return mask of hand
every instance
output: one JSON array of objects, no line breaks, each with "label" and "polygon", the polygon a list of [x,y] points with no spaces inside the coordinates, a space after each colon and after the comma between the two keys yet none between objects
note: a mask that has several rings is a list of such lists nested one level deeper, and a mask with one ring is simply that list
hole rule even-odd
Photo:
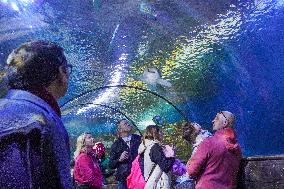
[{"label": "hand", "polygon": [[174,147],[168,146],[170,145],[165,145],[163,149],[164,154],[167,158],[174,157],[175,157],[175,152],[173,148]]},{"label": "hand", "polygon": [[121,162],[128,159],[129,155],[128,157],[128,152],[126,151],[124,151],[121,155],[119,159],[119,162]]}]

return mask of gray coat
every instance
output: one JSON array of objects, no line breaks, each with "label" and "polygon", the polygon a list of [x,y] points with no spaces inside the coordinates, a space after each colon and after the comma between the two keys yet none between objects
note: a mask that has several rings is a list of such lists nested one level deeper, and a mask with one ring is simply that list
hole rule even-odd
[{"label": "gray coat", "polygon": [[48,104],[40,98],[28,92],[20,90],[10,90],[5,98],[0,100],[0,188],[18,189],[43,188],[55,188],[59,189],[61,188],[68,189],[72,188],[70,172],[70,159],[69,140],[67,132],[60,118]]}]

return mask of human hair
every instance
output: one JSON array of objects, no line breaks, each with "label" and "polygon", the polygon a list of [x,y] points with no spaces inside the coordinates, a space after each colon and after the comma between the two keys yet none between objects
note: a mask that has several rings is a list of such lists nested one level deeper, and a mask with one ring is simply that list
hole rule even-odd
[{"label": "human hair", "polygon": [[[117,136],[120,137],[122,136],[122,133],[126,133],[124,132],[130,133],[132,129],[132,125],[130,125],[129,121],[126,119],[122,119],[118,121],[117,124]],[[121,129],[121,124],[123,121],[127,123],[130,128],[130,130],[126,130],[128,131]]]},{"label": "human hair", "polygon": [[229,127],[233,128],[234,127],[236,118],[234,114],[228,111],[220,111],[219,114],[220,114],[224,117],[227,122],[227,125],[226,123],[225,127]]},{"label": "human hair", "polygon": [[76,145],[76,149],[74,153],[74,159],[76,159],[78,155],[82,152],[86,150],[85,148],[86,146],[86,141],[85,143],[86,136],[87,134],[91,134],[89,133],[85,132],[81,134],[77,139]]},{"label": "human hair", "polygon": [[124,121],[128,122],[128,120],[126,119],[120,119],[120,120],[116,122],[116,124],[119,130],[119,126],[122,121]]},{"label": "human hair", "polygon": [[147,126],[144,132],[144,139],[155,140],[161,141],[162,139],[160,133],[162,132],[162,128],[156,125],[150,125],[148,126]]},{"label": "human hair", "polygon": [[230,115],[229,113],[228,123],[229,121],[228,126],[229,127],[233,128],[235,126],[236,116],[235,115],[231,113]]},{"label": "human hair", "polygon": [[182,127],[183,132],[182,135],[183,139],[184,139],[190,143],[194,143],[193,142],[195,139],[197,135],[196,131],[193,125],[193,123],[189,122],[187,122],[183,124]]},{"label": "human hair", "polygon": [[59,73],[59,66],[67,66],[67,61],[63,51],[63,48],[55,43],[47,41],[39,40],[37,41],[32,41],[21,44],[18,48],[14,49],[9,55],[7,59],[7,76],[8,84],[10,88],[19,89],[23,89],[31,87],[48,87],[57,77]]}]

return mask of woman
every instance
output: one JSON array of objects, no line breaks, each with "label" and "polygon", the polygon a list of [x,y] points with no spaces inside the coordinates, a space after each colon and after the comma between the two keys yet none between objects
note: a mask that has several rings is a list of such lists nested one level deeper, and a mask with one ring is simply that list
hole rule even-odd
[{"label": "woman", "polygon": [[92,149],[94,145],[94,139],[90,133],[82,133],[77,139],[76,151],[74,153],[75,164],[74,169],[74,176],[75,184],[77,189],[98,189],[102,188],[103,178],[99,165],[96,159],[97,158],[93,158]]},{"label": "woman", "polygon": [[146,182],[145,189],[157,189],[155,188],[164,189],[169,189],[171,185],[170,178],[167,173],[171,170],[175,160],[175,154],[173,148],[167,145],[165,146],[162,145],[163,135],[162,129],[158,126],[154,125],[150,125],[145,129],[144,136],[144,141],[140,145],[138,151],[141,157],[142,171]]}]

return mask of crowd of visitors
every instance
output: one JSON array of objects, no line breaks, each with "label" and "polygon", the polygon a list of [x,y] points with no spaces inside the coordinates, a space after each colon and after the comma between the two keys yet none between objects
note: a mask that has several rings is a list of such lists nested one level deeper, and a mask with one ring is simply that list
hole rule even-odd
[{"label": "crowd of visitors", "polygon": [[[0,102],[0,182],[0,188],[23,189],[28,188],[35,189],[39,188],[44,189],[69,189],[73,188],[82,189],[104,189],[108,188],[107,178],[113,175],[117,182],[117,189],[127,189],[131,173],[134,160],[138,157],[139,165],[145,189],[193,188],[200,189],[235,189],[237,185],[237,176],[242,156],[234,128],[235,117],[230,111],[219,111],[212,122],[213,135],[196,123],[188,122],[183,125],[183,139],[192,144],[193,150],[185,165],[176,156],[176,151],[175,147],[164,143],[164,134],[163,127],[155,125],[147,125],[142,136],[134,134],[132,126],[125,118],[117,123],[117,138],[112,145],[108,154],[103,143],[95,139],[91,133],[82,133],[77,139],[76,148],[73,158],[70,157],[69,138],[66,130],[61,120],[61,112],[57,100],[65,95],[68,87],[68,81],[73,67],[67,62],[62,48],[57,44],[46,41],[33,41],[22,44],[10,54],[7,60],[7,80],[10,88],[7,95]],[[177,175],[177,184],[172,184],[171,174]],[[74,166],[71,175],[70,166],[71,158]]]}]

